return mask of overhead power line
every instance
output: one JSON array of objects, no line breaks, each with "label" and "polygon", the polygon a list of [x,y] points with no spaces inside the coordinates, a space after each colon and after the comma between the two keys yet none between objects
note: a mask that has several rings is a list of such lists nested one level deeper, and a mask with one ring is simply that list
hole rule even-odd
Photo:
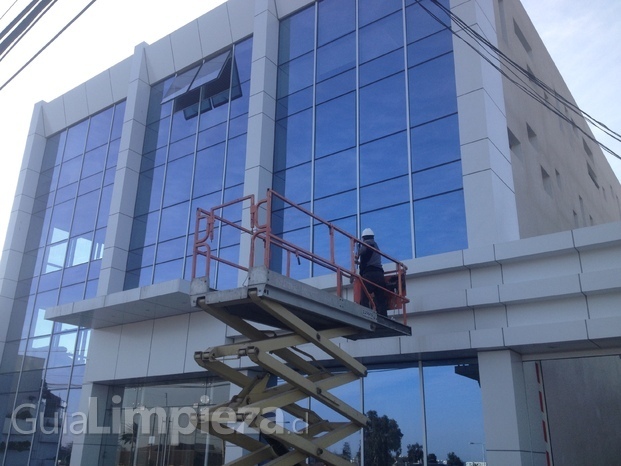
[{"label": "overhead power line", "polygon": [[[443,5],[437,0],[429,0],[439,8],[479,45],[483,45],[489,56],[484,55],[481,50],[456,32],[452,27],[418,0],[417,4],[422,8],[433,18],[469,46],[486,61],[512,83],[532,98],[575,128],[605,151],[620,160],[621,157],[586,131],[579,126],[570,118],[533,90],[528,83],[531,83],[553,96],[556,100],[617,141],[621,141],[621,135],[613,131],[581,109],[571,101],[560,94],[537,77],[530,71],[522,67],[504,53],[483,36],[473,29],[458,16]],[[497,64],[497,60],[507,65],[507,71]],[[510,76],[510,72],[514,77]]]},{"label": "overhead power line", "polygon": [[0,21],[1,20],[4,18],[17,2],[19,0],[15,0],[0,17]]},{"label": "overhead power line", "polygon": [[[0,38],[2,38],[7,32],[10,27],[12,29],[5,39],[0,44],[0,61],[2,61],[6,56],[21,40],[43,16],[55,4],[57,0],[40,0],[38,4],[33,7],[25,16],[22,21],[15,25],[15,20],[11,23],[12,24],[0,33]],[[24,14],[25,10],[20,13],[20,16]]]},{"label": "overhead power line", "polygon": [[67,29],[94,4],[97,0],[92,0],[73,18],[51,39],[37,52],[33,56],[14,74],[0,87],[0,92],[11,82],[31,63],[48,47]]}]

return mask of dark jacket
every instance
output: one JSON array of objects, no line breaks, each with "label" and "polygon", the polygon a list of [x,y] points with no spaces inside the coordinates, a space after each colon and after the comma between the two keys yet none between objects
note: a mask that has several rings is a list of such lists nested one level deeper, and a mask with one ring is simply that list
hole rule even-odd
[{"label": "dark jacket", "polygon": [[363,239],[364,243],[360,244],[359,254],[360,272],[361,276],[368,272],[379,271],[383,271],[380,254],[376,251],[366,246],[367,245],[375,249],[379,250],[379,247],[372,237],[367,239]]}]

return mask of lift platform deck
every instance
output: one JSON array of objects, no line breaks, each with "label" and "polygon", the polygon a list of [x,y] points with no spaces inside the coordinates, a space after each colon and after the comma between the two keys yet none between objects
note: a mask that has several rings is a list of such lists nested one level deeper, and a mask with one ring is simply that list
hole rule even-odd
[{"label": "lift platform deck", "polygon": [[212,290],[208,292],[203,279],[196,279],[192,286],[192,300],[194,306],[224,309],[229,313],[244,320],[276,328],[287,329],[287,325],[281,320],[265,311],[258,301],[269,300],[283,305],[304,322],[318,330],[323,330],[339,327],[349,327],[353,333],[344,336],[353,340],[371,338],[406,336],[411,335],[411,328],[391,318],[379,315],[371,309],[312,286],[269,270],[264,265],[249,269],[247,283],[241,287],[222,291]]}]

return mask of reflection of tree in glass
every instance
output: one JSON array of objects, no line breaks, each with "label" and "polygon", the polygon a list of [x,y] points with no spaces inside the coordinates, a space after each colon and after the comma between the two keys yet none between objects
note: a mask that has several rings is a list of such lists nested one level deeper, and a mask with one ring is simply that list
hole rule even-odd
[{"label": "reflection of tree in glass", "polygon": [[448,465],[455,466],[463,466],[463,462],[454,452],[450,452],[447,456],[447,460],[446,464]]},{"label": "reflection of tree in glass", "polygon": [[342,457],[347,460],[351,460],[352,459],[351,452],[351,448],[349,442],[345,442],[342,449],[341,457]]},{"label": "reflection of tree in glass", "polygon": [[364,430],[364,457],[366,465],[381,466],[392,466],[399,456],[401,452],[401,439],[403,435],[396,421],[385,416],[379,417],[376,411],[371,410],[366,413],[368,420],[367,426]]},{"label": "reflection of tree in glass", "polygon": [[408,462],[413,463],[422,463],[424,455],[423,447],[418,442],[413,445],[407,445],[407,458]]}]

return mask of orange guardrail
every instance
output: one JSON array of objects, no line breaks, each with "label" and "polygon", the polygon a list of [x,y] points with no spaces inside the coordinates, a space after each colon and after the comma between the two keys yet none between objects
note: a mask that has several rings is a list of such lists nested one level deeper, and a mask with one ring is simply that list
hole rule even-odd
[{"label": "orange guardrail", "polygon": [[[362,241],[344,230],[330,223],[272,190],[268,190],[266,198],[257,202],[253,195],[244,197],[216,206],[209,210],[197,209],[195,226],[192,271],[192,278],[196,278],[200,257],[205,261],[205,277],[210,275],[212,261],[246,272],[255,265],[264,265],[271,269],[274,252],[278,251],[282,258],[279,272],[287,276],[291,276],[292,259],[299,264],[302,259],[334,273],[336,277],[336,294],[342,298],[345,281],[353,284],[355,302],[359,303],[365,294],[372,308],[376,309],[375,302],[366,285],[372,283],[361,277],[357,269],[356,251]],[[319,235],[317,226],[322,226],[327,235],[328,253],[326,257],[295,244],[283,238],[281,232],[274,232],[273,221],[275,212],[291,209],[303,217],[308,218],[308,225],[313,227],[314,234]],[[406,322],[406,305],[409,301],[406,296],[406,288],[405,279],[407,268],[403,263],[371,247],[380,255],[384,266],[385,285],[383,290],[389,309],[402,310],[404,325]],[[216,230],[225,228],[232,229],[238,232],[241,242],[244,235],[248,238],[249,257],[246,265],[219,256],[212,248]],[[226,219],[226,210],[235,207],[247,212],[238,220]],[[339,248],[348,247],[349,254],[345,264],[338,262],[337,242]],[[257,243],[264,249],[262,255],[257,248]],[[262,257],[262,264],[255,263]]]}]

